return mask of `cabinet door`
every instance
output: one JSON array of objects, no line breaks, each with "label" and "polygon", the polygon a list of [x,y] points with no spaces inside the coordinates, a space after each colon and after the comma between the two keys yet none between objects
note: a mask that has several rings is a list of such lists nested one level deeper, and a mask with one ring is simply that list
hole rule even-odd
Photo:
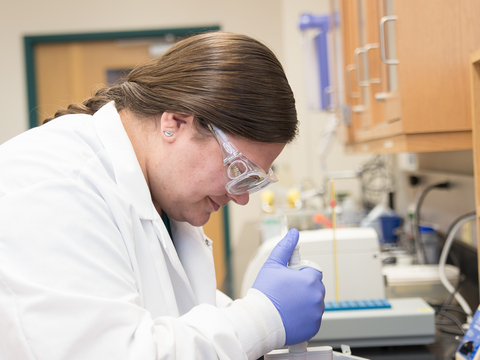
[{"label": "cabinet door", "polygon": [[[476,25],[480,16],[480,0],[453,1],[449,0],[421,1],[393,0],[344,0],[342,9],[345,13],[342,18],[345,23],[344,53],[345,64],[354,72],[363,66],[364,71],[357,74],[365,88],[359,88],[357,101],[347,98],[353,109],[366,110],[358,114],[358,123],[353,122],[350,130],[352,142],[350,149],[361,152],[438,151],[460,150],[471,147],[471,93],[468,67],[470,54],[480,48],[480,39]],[[346,90],[351,82],[345,81]],[[368,114],[369,118],[365,120],[361,117]],[[354,104],[362,105],[356,108]]]},{"label": "cabinet door", "polygon": [[399,62],[398,67],[398,87],[401,91],[402,107],[402,120],[404,133],[430,133],[454,131],[465,131],[471,129],[471,108],[469,74],[469,58],[471,53],[480,48],[480,36],[476,25],[480,16],[480,1],[472,0],[452,1],[448,0],[416,1],[393,0],[393,11],[396,16],[396,42],[395,46]]},{"label": "cabinet door", "polygon": [[384,68],[380,63],[380,41],[378,27],[379,11],[376,0],[363,0],[365,44],[363,48],[365,60],[365,79],[368,83],[368,103],[370,107],[370,125],[374,126],[384,118],[384,109],[383,104],[376,101],[374,94],[381,92],[386,81],[385,77]]},{"label": "cabinet door", "polygon": [[391,127],[385,127],[386,124],[401,121],[400,93],[398,89],[397,72],[397,64],[395,42],[395,29],[392,0],[358,0],[361,19],[362,48],[354,50],[357,54],[361,54],[362,61],[357,60],[363,68],[362,80],[365,85],[365,90],[367,113],[369,117],[367,126],[363,126],[356,130],[355,139],[360,142],[402,132],[401,124],[397,123],[393,132]]},{"label": "cabinet door", "polygon": [[341,0],[341,19],[340,17],[342,35],[343,61],[345,72],[344,81],[346,113],[349,118],[348,134],[347,142],[356,142],[356,133],[358,129],[367,128],[370,126],[370,115],[368,109],[368,84],[365,79],[365,73],[364,69],[365,59],[365,53],[363,50],[365,40],[363,28],[364,21],[363,16],[363,1],[359,0]]},{"label": "cabinet door", "polygon": [[396,17],[393,12],[393,0],[368,0],[368,10],[369,17],[366,23],[367,43],[366,48],[368,48],[370,77],[370,101],[372,109],[372,126],[401,120],[400,92],[398,87],[397,68],[399,62],[396,56],[395,37],[396,23],[395,25]]},{"label": "cabinet door", "polygon": [[372,118],[372,129],[362,138],[366,140],[401,134],[461,131],[470,129],[470,101],[467,64],[469,54],[480,46],[480,39],[472,27],[475,17],[480,15],[479,2],[475,0],[455,1],[446,0],[413,2],[398,0],[365,0],[367,9],[366,34],[366,48],[371,48],[369,59],[370,74],[378,74],[379,78],[372,79],[370,89],[370,99]]},{"label": "cabinet door", "polygon": [[401,90],[398,85],[398,67],[400,62],[397,58],[396,43],[396,22],[397,18],[394,12],[393,0],[379,0],[378,7],[379,18],[376,23],[379,33],[380,51],[380,68],[382,81],[381,83],[380,92],[375,92],[374,97],[377,102],[384,104],[384,110],[383,119],[388,123],[401,120]]}]

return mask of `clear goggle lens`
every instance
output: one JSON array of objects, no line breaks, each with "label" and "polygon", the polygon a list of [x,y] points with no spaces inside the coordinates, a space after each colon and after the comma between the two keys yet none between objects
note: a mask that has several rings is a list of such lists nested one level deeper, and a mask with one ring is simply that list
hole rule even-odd
[{"label": "clear goggle lens", "polygon": [[224,158],[225,170],[224,176],[226,183],[225,187],[228,193],[235,195],[243,194],[247,192],[251,194],[260,190],[277,181],[277,179],[271,168],[268,174],[259,166],[240,152],[236,148],[222,131],[211,124],[210,129],[219,143]]},{"label": "clear goggle lens", "polygon": [[243,194],[247,192],[251,194],[260,190],[277,181],[277,179],[274,174],[273,171],[269,171],[268,175],[262,171],[254,170],[250,170],[234,178],[227,179],[226,186],[227,192],[234,195],[238,195]]}]

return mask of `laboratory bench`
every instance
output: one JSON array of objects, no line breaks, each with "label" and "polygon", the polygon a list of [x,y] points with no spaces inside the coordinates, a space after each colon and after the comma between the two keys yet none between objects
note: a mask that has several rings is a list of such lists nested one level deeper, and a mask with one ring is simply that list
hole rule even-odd
[{"label": "laboratory bench", "polygon": [[[372,347],[370,348],[351,348],[352,355],[371,360],[453,360],[455,357],[455,353],[461,341],[462,336],[457,335],[441,331],[438,325],[436,327],[435,341],[433,344],[425,345],[399,346]],[[471,308],[473,312],[477,309],[479,296],[478,278],[474,278],[473,281],[469,279],[465,280],[458,289]],[[445,327],[449,330],[456,330],[456,327]],[[309,346],[315,346],[315,343],[309,343]],[[461,260],[465,259],[460,253]],[[443,302],[443,299],[439,299],[439,303]],[[460,318],[461,321],[465,320]]]},{"label": "laboratory bench", "polygon": [[[388,346],[368,347],[352,347],[351,351],[352,355],[366,359],[374,360],[454,360],[456,351],[461,342],[463,335],[457,335],[451,332],[457,331],[460,334],[458,326],[436,325],[434,344],[422,345]],[[478,262],[476,249],[466,246],[460,242],[454,241],[452,246],[451,253],[455,259],[455,265],[459,268],[463,278],[458,290],[470,307],[474,313],[479,305],[479,291]],[[445,292],[439,292],[431,291],[428,298],[423,298],[436,308],[445,302],[446,298]],[[330,345],[327,343],[317,343],[314,341],[310,341],[308,346],[313,347],[323,345]],[[463,324],[465,320],[460,313],[452,312],[448,313],[455,315]],[[406,297],[415,297],[420,296],[413,293],[406,293]],[[455,300],[451,302],[453,306],[458,306]],[[333,350],[340,351],[338,348]]]},{"label": "laboratory bench", "polygon": [[402,346],[371,348],[362,348],[352,349],[352,355],[361,357],[372,360],[452,360],[454,359],[456,351],[459,345],[459,340],[456,339],[456,335],[449,334],[436,330],[435,343],[430,345]]},{"label": "laboratory bench", "polygon": [[[351,351],[352,355],[371,360],[453,360],[455,357],[455,353],[461,341],[462,336],[441,331],[437,325],[435,336],[435,340],[434,344],[424,345],[386,346],[362,348],[352,348]],[[313,342],[309,342],[309,347],[318,346]],[[450,327],[447,329],[455,330],[455,328]],[[333,349],[336,351],[340,351],[340,349]]]}]

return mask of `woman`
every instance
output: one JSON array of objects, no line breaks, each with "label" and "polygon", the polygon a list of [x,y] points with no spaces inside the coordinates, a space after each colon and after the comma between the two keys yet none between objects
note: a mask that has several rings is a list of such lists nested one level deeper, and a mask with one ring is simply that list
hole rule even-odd
[{"label": "woman", "polygon": [[245,298],[233,302],[216,290],[211,243],[201,229],[211,214],[231,201],[245,206],[251,193],[277,181],[270,167],[287,143],[293,140],[298,130],[294,99],[281,65],[269,49],[247,36],[219,32],[199,35],[181,41],[160,57],[134,69],[123,84],[102,89],[91,99],[57,113],[56,118],[11,140],[0,147],[0,320],[0,359],[7,359],[255,359],[275,348],[308,340],[318,331],[323,310],[324,289],[320,272],[312,269],[291,271],[285,266],[298,240],[298,232],[292,230],[277,246]]}]

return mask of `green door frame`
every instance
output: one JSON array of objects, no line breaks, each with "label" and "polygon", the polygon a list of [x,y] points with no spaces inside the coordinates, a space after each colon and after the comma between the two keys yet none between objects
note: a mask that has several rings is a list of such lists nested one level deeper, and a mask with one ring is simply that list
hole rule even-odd
[{"label": "green door frame", "polygon": [[[217,31],[221,29],[217,25],[201,27],[179,28],[114,32],[92,33],[63,34],[31,36],[24,36],[24,44],[26,71],[29,124],[30,128],[37,126],[37,118],[36,114],[37,98],[35,78],[35,68],[34,47],[39,44],[84,41],[94,41],[136,39],[143,39],[163,37],[167,35],[182,37],[210,31]],[[226,281],[227,287],[225,290],[228,295],[232,296],[233,292],[232,279],[231,253],[230,242],[229,211],[228,205],[224,207],[224,225],[226,271]]]}]

